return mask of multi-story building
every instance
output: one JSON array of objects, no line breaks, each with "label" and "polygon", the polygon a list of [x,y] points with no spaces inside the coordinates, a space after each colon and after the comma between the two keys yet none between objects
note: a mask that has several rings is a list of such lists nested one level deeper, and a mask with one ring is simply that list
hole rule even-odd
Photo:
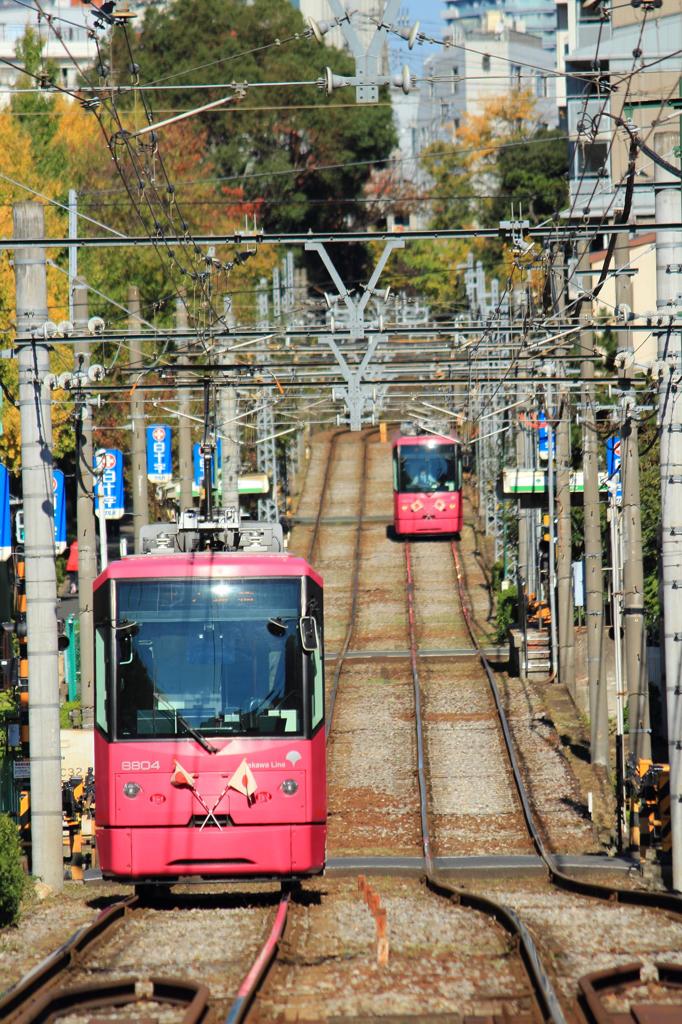
[{"label": "multi-story building", "polygon": [[425,61],[416,131],[419,149],[439,139],[453,139],[464,116],[481,114],[486,101],[516,89],[530,89],[536,100],[538,124],[554,128],[558,122],[554,90],[555,80],[553,55],[543,47],[541,38],[513,28],[496,12],[491,12],[481,20],[477,29],[465,33],[457,26],[449,46]]},{"label": "multi-story building", "polygon": [[[570,182],[570,216],[596,221],[607,218],[623,206],[629,143],[628,133],[616,124],[615,118],[622,117],[636,127],[654,149],[657,130],[678,131],[678,117],[674,101],[678,100],[680,75],[679,53],[682,48],[682,0],[667,0],[660,9],[646,3],[639,7],[615,5],[606,10],[591,0],[568,0],[565,21],[568,52],[565,56],[566,84],[566,122],[571,143]],[[639,153],[631,219],[650,218],[654,215],[653,165],[650,157]]]},{"label": "multi-story building", "polygon": [[458,26],[468,32],[475,28],[488,13],[494,13],[516,25],[517,29],[541,37],[543,48],[553,50],[555,45],[556,13],[554,0],[445,0],[445,9],[442,16],[451,29]]},{"label": "multi-story building", "polygon": [[[47,18],[52,18],[53,30],[49,26],[46,18],[38,19],[35,7],[17,4],[11,0],[3,0],[0,4],[0,57],[17,64],[16,51],[17,45],[29,27],[39,34],[43,42],[43,54],[58,70],[58,85],[70,90],[78,84],[79,67],[86,67],[93,63],[98,55],[90,32],[93,22],[92,8],[69,0],[55,0],[41,4]],[[5,64],[0,63],[0,103],[9,103],[9,90],[16,85],[20,77],[20,72]],[[61,40],[57,37],[55,29],[59,31]]]}]

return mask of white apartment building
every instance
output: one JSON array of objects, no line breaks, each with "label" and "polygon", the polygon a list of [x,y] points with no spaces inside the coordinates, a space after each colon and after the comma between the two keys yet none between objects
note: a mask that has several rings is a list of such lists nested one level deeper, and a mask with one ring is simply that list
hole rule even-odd
[{"label": "white apartment building", "polygon": [[420,102],[417,128],[419,149],[439,139],[446,140],[454,138],[464,116],[480,114],[490,99],[515,89],[530,89],[536,99],[538,125],[555,128],[559,122],[555,94],[554,53],[543,48],[542,39],[509,26],[497,11],[485,16],[479,30],[466,33],[458,26],[453,29],[452,44],[425,61],[424,72],[425,81],[420,86]]},{"label": "white apartment building", "polygon": [[[35,9],[17,4],[11,0],[3,0],[0,4],[0,57],[16,63],[16,47],[28,27],[39,33],[43,43],[43,54],[58,67],[58,84],[63,88],[72,89],[76,87],[79,75],[78,66],[86,68],[94,63],[97,53],[93,39],[88,34],[93,22],[93,8],[71,0],[56,0],[42,4],[43,10],[52,20],[52,30],[44,18],[39,21]],[[9,103],[9,90],[16,85],[20,77],[20,72],[0,62],[0,104]],[[57,38],[57,30],[62,38]]]}]

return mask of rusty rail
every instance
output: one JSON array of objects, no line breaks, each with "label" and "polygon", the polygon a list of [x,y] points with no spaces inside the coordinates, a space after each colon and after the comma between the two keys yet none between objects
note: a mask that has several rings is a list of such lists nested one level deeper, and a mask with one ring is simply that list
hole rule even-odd
[{"label": "rusty rail", "polygon": [[34,968],[0,998],[0,1019],[4,1021],[14,1017],[18,1013],[24,1014],[29,1004],[36,1000],[44,998],[47,991],[66,971],[69,967],[79,964],[84,952],[95,943],[106,937],[127,916],[139,907],[139,900],[137,896],[132,896],[118,902],[100,913],[92,924],[78,930],[61,946]]},{"label": "rusty rail", "polygon": [[[588,1024],[643,1024],[676,1024],[682,1017],[682,1009],[679,1003],[643,1003],[640,999],[630,1011],[609,1011],[603,996],[618,994],[622,999],[627,986],[640,984],[643,964],[637,961],[591,973],[579,979],[579,991],[578,1004]],[[654,965],[658,975],[658,984],[669,989],[679,998],[682,994],[682,965],[657,961]]]},{"label": "rusty rail", "polygon": [[13,1020],[13,1024],[47,1024],[70,1011],[79,1012],[88,1009],[98,1009],[121,1006],[146,1001],[187,1006],[180,1024],[202,1024],[208,1013],[209,990],[206,986],[174,978],[152,978],[144,980],[128,978],[100,982],[52,992],[48,991],[37,997]]},{"label": "rusty rail", "polygon": [[451,550],[455,566],[461,607],[470,637],[486,674],[496,708],[504,739],[506,749],[528,833],[537,852],[546,866],[550,882],[560,888],[589,897],[663,910],[682,915],[682,899],[670,893],[621,888],[614,885],[607,885],[575,878],[557,869],[552,856],[547,850],[537,827],[516,755],[509,725],[489,661],[481,649],[474,631],[471,612],[467,602],[463,569],[456,544],[451,541]]},{"label": "rusty rail", "polygon": [[252,965],[243,980],[232,1005],[225,1019],[225,1024],[240,1024],[245,1018],[260,986],[276,957],[286,924],[291,892],[283,887],[280,901],[272,928]]}]

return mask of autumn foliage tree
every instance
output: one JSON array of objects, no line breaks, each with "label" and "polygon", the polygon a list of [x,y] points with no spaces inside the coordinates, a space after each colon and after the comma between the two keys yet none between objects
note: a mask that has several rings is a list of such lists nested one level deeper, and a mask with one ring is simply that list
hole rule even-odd
[{"label": "autumn foliage tree", "polygon": [[[538,125],[534,98],[528,90],[515,90],[487,100],[479,114],[465,115],[453,142],[437,141],[422,153],[422,165],[430,182],[430,228],[497,227],[501,219],[511,219],[513,203],[516,213],[533,222],[558,213],[566,199],[567,148],[561,136]],[[456,313],[463,304],[463,274],[467,253],[472,250],[489,271],[497,272],[505,282],[514,271],[514,261],[500,241],[463,241],[411,247],[393,262],[389,271],[396,286],[402,282],[421,289],[434,305],[434,312]]]}]

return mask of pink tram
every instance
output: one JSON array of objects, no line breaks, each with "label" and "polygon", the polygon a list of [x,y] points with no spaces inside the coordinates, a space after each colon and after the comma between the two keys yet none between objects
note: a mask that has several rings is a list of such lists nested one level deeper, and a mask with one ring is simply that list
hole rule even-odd
[{"label": "pink tram", "polygon": [[398,536],[459,534],[463,521],[462,498],[462,464],[461,445],[453,439],[442,435],[414,435],[402,434],[393,441],[394,532]]},{"label": "pink tram", "polygon": [[234,530],[198,521],[197,513],[185,513],[184,528],[162,524],[143,529],[144,553],[111,563],[95,581],[95,763],[97,846],[103,877],[136,883],[142,891],[150,883],[171,884],[181,878],[274,877],[293,879],[322,872],[326,860],[326,775],[322,580],[303,559],[283,553],[279,525],[253,524]]}]

